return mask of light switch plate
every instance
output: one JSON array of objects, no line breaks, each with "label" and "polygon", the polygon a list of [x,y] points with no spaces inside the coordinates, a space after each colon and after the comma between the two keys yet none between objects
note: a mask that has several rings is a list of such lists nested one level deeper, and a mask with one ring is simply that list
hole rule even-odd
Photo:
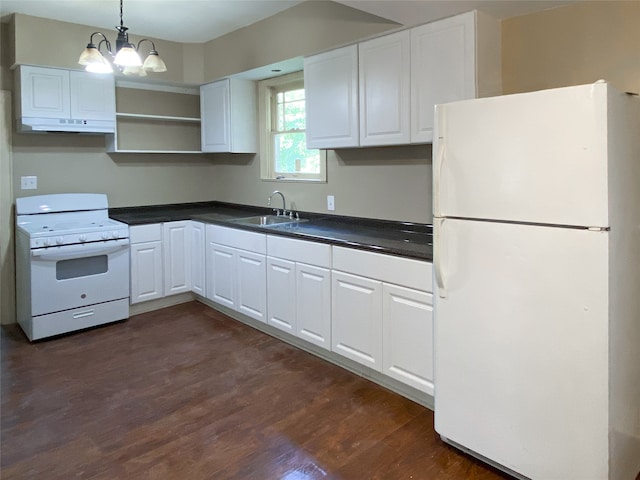
[{"label": "light switch plate", "polygon": [[37,189],[37,176],[22,176],[21,179],[21,188],[22,190],[33,189]]},{"label": "light switch plate", "polygon": [[335,200],[334,195],[328,195],[327,198],[327,210],[332,211],[336,210],[335,209]]}]

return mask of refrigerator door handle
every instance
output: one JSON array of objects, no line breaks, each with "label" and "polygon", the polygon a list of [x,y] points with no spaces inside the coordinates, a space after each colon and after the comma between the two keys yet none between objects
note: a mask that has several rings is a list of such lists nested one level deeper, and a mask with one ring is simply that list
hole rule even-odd
[{"label": "refrigerator door handle", "polygon": [[445,155],[445,142],[441,131],[444,125],[444,107],[438,104],[435,108],[435,117],[434,138],[435,156],[433,166],[433,213],[434,217],[441,217],[442,215],[440,206],[441,190],[441,181],[442,167]]},{"label": "refrigerator door handle", "polygon": [[445,286],[445,282],[444,273],[442,268],[443,260],[441,240],[442,236],[442,229],[446,218],[440,218],[434,217],[434,239],[433,243],[434,269],[434,275],[438,292],[439,298],[446,298],[447,294]]}]

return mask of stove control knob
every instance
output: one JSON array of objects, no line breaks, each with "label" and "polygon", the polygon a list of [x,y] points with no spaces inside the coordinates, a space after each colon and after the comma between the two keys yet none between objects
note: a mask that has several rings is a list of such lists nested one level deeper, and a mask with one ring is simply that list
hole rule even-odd
[{"label": "stove control knob", "polygon": [[58,245],[62,245],[64,242],[64,238],[61,236],[60,236],[56,238],[56,244]]},{"label": "stove control knob", "polygon": [[86,242],[87,240],[87,236],[85,235],[80,235],[79,237],[79,241],[82,242]]},{"label": "stove control knob", "polygon": [[117,239],[120,238],[120,233],[117,231],[113,231],[112,233],[112,237],[113,239]]},{"label": "stove control knob", "polygon": [[104,232],[101,234],[101,238],[104,240],[108,240],[109,239],[109,235],[108,232]]},{"label": "stove control knob", "polygon": [[47,247],[51,245],[50,239],[46,238],[44,239],[43,240],[43,246]]}]

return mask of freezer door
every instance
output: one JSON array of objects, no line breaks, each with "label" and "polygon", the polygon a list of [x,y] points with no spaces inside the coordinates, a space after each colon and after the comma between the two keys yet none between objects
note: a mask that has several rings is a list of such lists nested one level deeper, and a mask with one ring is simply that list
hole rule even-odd
[{"label": "freezer door", "polygon": [[434,216],[505,220],[546,224],[608,227],[607,202],[607,105],[608,85],[604,83],[458,102],[437,106],[437,124],[434,145]]},{"label": "freezer door", "polygon": [[[607,256],[608,232],[447,219],[434,225],[441,252],[437,266],[442,273],[435,297],[435,430],[443,436],[531,479],[608,479],[607,326],[608,285]],[[446,298],[439,296],[444,285]]]}]

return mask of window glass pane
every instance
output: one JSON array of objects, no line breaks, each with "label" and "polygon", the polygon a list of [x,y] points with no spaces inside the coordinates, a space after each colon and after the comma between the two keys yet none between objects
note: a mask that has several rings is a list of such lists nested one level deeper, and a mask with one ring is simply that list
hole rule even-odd
[{"label": "window glass pane", "polygon": [[290,90],[285,92],[285,97],[284,97],[286,102],[290,102],[298,100],[304,100],[305,96],[304,93],[304,89],[298,89],[294,90]]},{"label": "window glass pane", "polygon": [[305,129],[305,104],[304,100],[284,104],[284,126],[283,130],[301,130]]},{"label": "window glass pane", "polygon": [[275,156],[275,171],[279,173],[314,173],[316,174],[320,172],[320,155],[318,150],[310,150],[306,148],[305,132],[295,132],[293,133],[283,133],[274,135]]},{"label": "window glass pane", "polygon": [[285,122],[284,108],[284,104],[280,103],[278,103],[276,107],[276,122],[275,129],[278,131],[283,131],[286,129]]}]

